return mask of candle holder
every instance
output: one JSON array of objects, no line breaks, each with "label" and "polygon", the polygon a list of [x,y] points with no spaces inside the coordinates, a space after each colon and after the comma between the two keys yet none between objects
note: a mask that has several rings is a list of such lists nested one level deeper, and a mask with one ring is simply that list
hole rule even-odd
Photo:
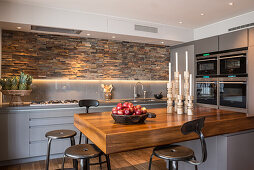
[{"label": "candle holder", "polygon": [[177,102],[178,100],[177,105],[177,114],[183,114],[184,113],[183,110],[183,104],[182,99],[183,101],[183,96],[182,95],[178,95],[177,98]]},{"label": "candle holder", "polygon": [[194,107],[193,102],[194,97],[192,96],[188,96],[188,100],[186,101],[188,101],[187,110],[187,115],[193,115],[193,111]]},{"label": "candle holder", "polygon": [[177,97],[179,93],[179,72],[174,72],[174,89],[173,93],[174,91],[173,96],[175,103],[175,111],[177,111],[177,106],[178,100],[177,102]]},{"label": "candle holder", "polygon": [[168,83],[167,84],[168,91],[167,96],[168,100],[167,101],[167,113],[173,113],[173,97],[172,90],[173,86],[171,85],[174,83],[170,82]]},{"label": "candle holder", "polygon": [[189,81],[190,75],[188,71],[184,71],[184,113],[187,113],[188,97],[190,93],[190,91],[189,87],[190,89],[190,85]]}]

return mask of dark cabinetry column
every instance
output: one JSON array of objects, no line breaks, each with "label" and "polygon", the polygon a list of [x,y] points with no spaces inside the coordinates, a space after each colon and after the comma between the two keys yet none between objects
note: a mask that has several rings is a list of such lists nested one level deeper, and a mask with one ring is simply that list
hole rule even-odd
[{"label": "dark cabinetry column", "polygon": [[246,47],[248,46],[248,30],[246,29],[244,30],[242,30],[230,33],[224,34],[219,36],[219,51],[222,51],[232,49]]},{"label": "dark cabinetry column", "polygon": [[254,46],[254,28],[250,28],[252,29],[249,29],[249,46]]},{"label": "dark cabinetry column", "polygon": [[200,54],[209,52],[213,52],[218,51],[218,36],[214,36],[216,37],[212,37],[199,40],[195,41],[195,54]]}]

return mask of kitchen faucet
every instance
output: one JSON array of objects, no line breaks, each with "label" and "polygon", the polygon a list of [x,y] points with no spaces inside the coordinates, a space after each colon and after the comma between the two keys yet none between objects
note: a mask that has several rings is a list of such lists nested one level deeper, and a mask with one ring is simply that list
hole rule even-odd
[{"label": "kitchen faucet", "polygon": [[141,85],[142,90],[144,93],[144,100],[146,96],[146,91],[144,91],[144,87],[142,83],[141,82],[137,82],[135,86],[134,87],[134,102],[138,96],[139,98],[139,94],[137,92],[137,86],[140,85]]}]

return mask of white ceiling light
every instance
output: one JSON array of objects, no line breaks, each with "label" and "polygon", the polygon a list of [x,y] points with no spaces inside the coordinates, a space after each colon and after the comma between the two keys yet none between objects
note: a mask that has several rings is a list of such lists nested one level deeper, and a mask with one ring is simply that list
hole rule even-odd
[{"label": "white ceiling light", "polygon": [[117,37],[113,36],[112,36],[113,39]]},{"label": "white ceiling light", "polygon": [[89,32],[88,34],[85,35],[90,36]]},{"label": "white ceiling light", "polygon": [[228,3],[230,6],[233,6],[234,4],[235,3],[232,2]]},{"label": "white ceiling light", "polygon": [[199,15],[203,16],[206,14],[202,13]]},{"label": "white ceiling light", "polygon": [[17,27],[18,31],[19,30],[23,27]]},{"label": "white ceiling light", "polygon": [[161,42],[161,44],[164,44],[164,42]]},{"label": "white ceiling light", "polygon": [[184,22],[180,21],[179,20],[179,24],[182,24]]}]

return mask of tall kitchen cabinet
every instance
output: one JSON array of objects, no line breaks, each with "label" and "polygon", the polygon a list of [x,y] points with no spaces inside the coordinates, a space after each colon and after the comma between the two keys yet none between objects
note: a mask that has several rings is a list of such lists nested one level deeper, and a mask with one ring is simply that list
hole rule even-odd
[{"label": "tall kitchen cabinet", "polygon": [[233,49],[239,48],[248,47],[248,30],[246,29],[244,30],[242,30],[229,33],[225,34],[219,36],[219,51],[221,51]]},{"label": "tall kitchen cabinet", "polygon": [[254,28],[253,28],[249,30],[249,39],[248,56],[248,65],[247,69],[248,73],[248,105],[248,113],[252,115],[254,115],[254,83],[254,67],[253,69],[254,63]]},{"label": "tall kitchen cabinet", "polygon": [[[194,58],[194,45],[192,44],[193,45],[188,45],[174,48],[170,49],[170,60],[172,67],[171,74],[172,72],[172,80],[174,79],[173,76],[174,71],[175,73],[176,67],[175,53],[178,52],[178,58],[179,66],[178,64],[179,72],[182,76],[182,82],[184,82],[183,77],[183,76],[185,69],[186,63],[185,52],[188,51],[188,62],[189,70],[190,74],[192,74],[194,79],[195,79],[194,74],[195,67]],[[192,85],[193,89],[192,90],[194,93],[194,85]],[[182,86],[183,88],[183,83]]]},{"label": "tall kitchen cabinet", "polygon": [[219,47],[219,37],[217,36],[213,36],[215,37],[211,37],[195,41],[194,43],[195,47],[195,54],[201,54],[205,53],[214,52],[218,51]]}]

